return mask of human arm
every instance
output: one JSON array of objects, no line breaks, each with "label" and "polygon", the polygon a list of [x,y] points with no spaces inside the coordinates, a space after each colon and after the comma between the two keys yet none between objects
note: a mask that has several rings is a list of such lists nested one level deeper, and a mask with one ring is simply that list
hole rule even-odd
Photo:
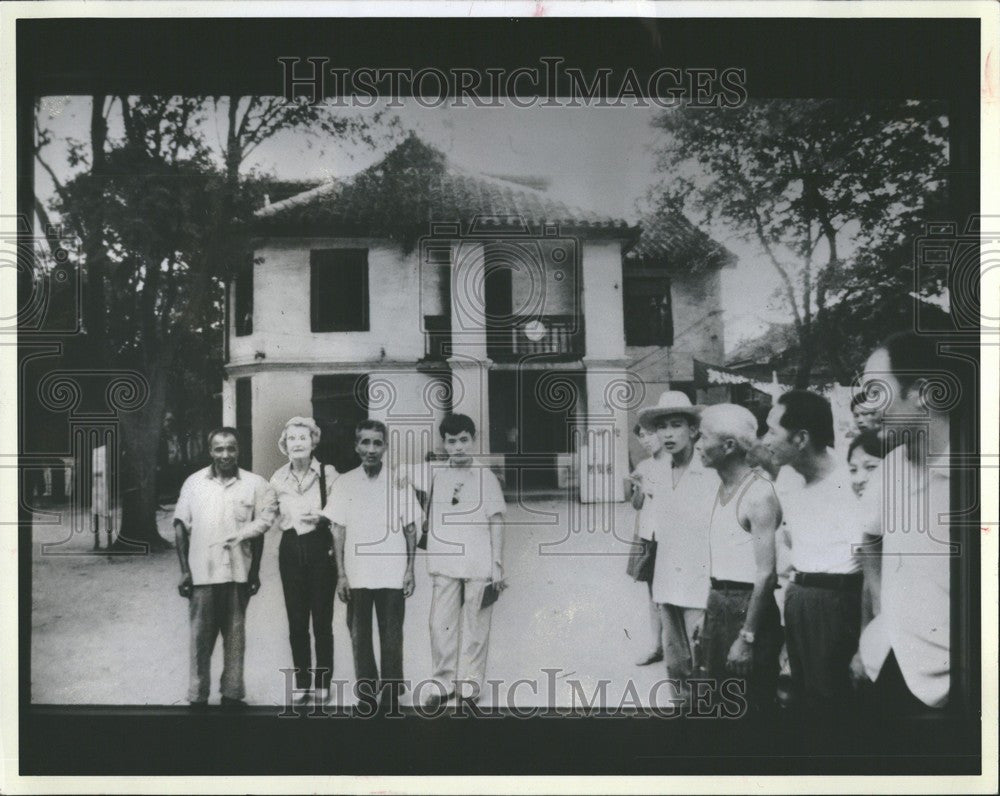
[{"label": "human arm", "polygon": [[756,635],[769,600],[774,600],[774,589],[777,581],[776,568],[775,534],[781,519],[780,505],[769,483],[758,482],[747,491],[739,507],[739,519],[744,528],[751,533],[755,564],[755,575],[754,586],[742,632],[733,643],[728,654],[727,665],[736,675],[749,676],[753,659],[753,644],[745,638],[745,634]]},{"label": "human arm", "polygon": [[636,472],[629,476],[632,489],[631,502],[634,509],[638,511],[642,509],[645,498],[645,494],[643,488],[643,479],[642,474]]},{"label": "human arm", "polygon": [[404,526],[403,532],[406,544],[407,556],[406,568],[403,581],[403,589],[404,597],[408,597],[413,594],[415,587],[414,567],[416,544],[416,525],[413,521]]},{"label": "human arm", "polygon": [[503,565],[503,516],[500,512],[489,516],[489,521],[491,548],[491,580],[494,586],[498,588],[505,587]]},{"label": "human arm", "polygon": [[347,603],[350,599],[350,587],[346,572],[344,565],[344,556],[346,529],[343,525],[334,522],[332,526],[333,546],[338,575],[337,587],[336,588],[337,594],[341,601]]},{"label": "human arm", "polygon": [[181,597],[190,598],[193,590],[192,576],[188,559],[190,539],[190,530],[182,520],[174,518],[175,541],[182,577],[177,589]]}]

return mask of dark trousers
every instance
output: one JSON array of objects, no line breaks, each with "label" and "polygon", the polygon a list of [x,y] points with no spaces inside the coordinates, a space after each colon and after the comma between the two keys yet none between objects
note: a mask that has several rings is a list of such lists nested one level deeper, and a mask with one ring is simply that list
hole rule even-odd
[{"label": "dark trousers", "polygon": [[[713,588],[709,594],[701,645],[707,676],[719,684],[728,679],[738,679],[726,668],[729,652],[746,620],[752,589]],[[778,609],[772,594],[768,594],[755,636],[751,673],[745,682],[745,694],[748,705],[753,711],[775,707],[778,672],[778,658],[782,644],[782,631]],[[718,684],[714,692],[718,693]]]},{"label": "dark trousers", "polygon": [[210,689],[210,663],[216,640],[221,632],[223,640],[223,670],[221,676],[220,690],[223,697],[240,700],[245,696],[243,671],[245,644],[245,617],[249,596],[247,584],[230,582],[221,584],[194,585],[189,602],[190,636],[190,671],[188,700],[193,703],[207,702]]},{"label": "dark trousers", "polygon": [[888,718],[911,717],[922,714],[936,714],[940,709],[928,707],[908,689],[894,653],[890,651],[874,684],[867,689],[866,693],[871,699],[870,704],[874,714]]},{"label": "dark trousers", "polygon": [[356,679],[367,684],[376,690],[380,688],[380,674],[375,660],[372,637],[372,612],[373,606],[378,622],[381,657],[381,681],[398,684],[403,679],[403,628],[405,609],[405,600],[402,589],[381,589],[351,588],[347,611],[347,621],[351,636]]},{"label": "dark trousers", "polygon": [[335,562],[331,556],[332,536],[329,530],[316,530],[300,536],[293,528],[284,532],[279,547],[279,570],[284,594],[293,664],[296,670],[295,683],[297,689],[306,689],[312,686],[309,623],[311,615],[316,659],[315,688],[329,688],[333,667],[333,653],[334,647],[332,625],[335,588],[337,580]]},{"label": "dark trousers", "polygon": [[849,669],[851,660],[859,646],[861,585],[860,580],[855,588],[838,589],[788,584],[785,605],[786,637],[794,694],[803,709],[842,710],[849,708],[854,698]]}]

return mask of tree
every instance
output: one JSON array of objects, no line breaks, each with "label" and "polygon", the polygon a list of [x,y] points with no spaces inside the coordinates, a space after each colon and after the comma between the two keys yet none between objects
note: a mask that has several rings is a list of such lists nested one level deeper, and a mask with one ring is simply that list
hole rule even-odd
[{"label": "tree", "polygon": [[[655,123],[668,137],[658,152],[658,170],[665,175],[653,195],[658,207],[695,212],[707,223],[726,223],[744,240],[755,241],[779,277],[782,295],[794,325],[797,342],[796,386],[805,387],[818,356],[825,354],[838,378],[850,382],[850,365],[841,354],[846,340],[842,327],[830,321],[858,298],[873,295],[867,277],[887,273],[872,256],[905,246],[907,236],[929,201],[945,190],[940,174],[947,161],[947,121],[932,103],[914,101],[855,103],[827,99],[752,101],[737,109],[684,108],[664,112]],[[889,294],[898,293],[902,286],[890,276]]]},{"label": "tree", "polygon": [[[88,360],[96,366],[138,370],[148,381],[149,398],[140,409],[122,414],[120,427],[124,459],[121,540],[166,547],[157,530],[157,457],[166,410],[168,381],[186,367],[182,352],[211,349],[222,338],[224,285],[249,250],[244,224],[259,203],[259,181],[241,172],[251,151],[282,130],[297,129],[332,141],[374,144],[376,129],[392,135],[398,122],[393,119],[328,116],[323,108],[288,104],[279,98],[121,96],[109,99],[96,95],[92,101],[89,145],[72,141],[66,166],[77,173],[68,179],[45,160],[44,149],[52,137],[39,125],[36,136],[36,159],[54,181],[56,196],[48,208],[40,201],[35,208],[43,227],[51,208],[82,241],[80,266],[85,278],[84,322],[88,340]],[[225,113],[226,142],[215,149],[207,132],[210,113]],[[124,136],[111,140],[109,120],[117,112]]]}]

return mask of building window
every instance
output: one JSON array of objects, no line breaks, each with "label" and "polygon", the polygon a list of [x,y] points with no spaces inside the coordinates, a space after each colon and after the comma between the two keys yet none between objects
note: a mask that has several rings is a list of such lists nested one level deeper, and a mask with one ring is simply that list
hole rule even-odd
[{"label": "building window", "polygon": [[325,463],[333,465],[341,474],[358,466],[359,460],[355,451],[355,439],[354,430],[357,423],[368,417],[368,374],[315,375],[312,380],[312,414],[321,430],[321,439],[315,455]]},{"label": "building window", "polygon": [[252,257],[239,268],[234,281],[234,315],[235,335],[239,337],[253,334],[253,259]]},{"label": "building window", "polygon": [[329,249],[311,251],[311,269],[310,308],[312,332],[336,332],[369,331],[368,249]]},{"label": "building window", "polygon": [[252,448],[253,444],[252,423],[252,382],[250,377],[236,378],[235,390],[236,396],[236,426],[239,444],[239,466],[246,470],[252,470]]},{"label": "building window", "polygon": [[624,317],[626,346],[673,346],[673,320],[669,277],[661,276],[627,276],[624,281]]}]

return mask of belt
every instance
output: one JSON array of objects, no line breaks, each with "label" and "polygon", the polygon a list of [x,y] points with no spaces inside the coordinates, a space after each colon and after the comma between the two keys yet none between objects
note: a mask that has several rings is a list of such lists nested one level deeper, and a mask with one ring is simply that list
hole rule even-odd
[{"label": "belt", "polygon": [[798,586],[842,590],[852,590],[860,587],[863,579],[862,573],[858,572],[846,574],[820,573],[813,573],[793,571],[790,575],[790,581]]},{"label": "belt", "polygon": [[747,582],[741,582],[711,578],[710,580],[712,589],[720,590],[752,591],[755,584]]}]

